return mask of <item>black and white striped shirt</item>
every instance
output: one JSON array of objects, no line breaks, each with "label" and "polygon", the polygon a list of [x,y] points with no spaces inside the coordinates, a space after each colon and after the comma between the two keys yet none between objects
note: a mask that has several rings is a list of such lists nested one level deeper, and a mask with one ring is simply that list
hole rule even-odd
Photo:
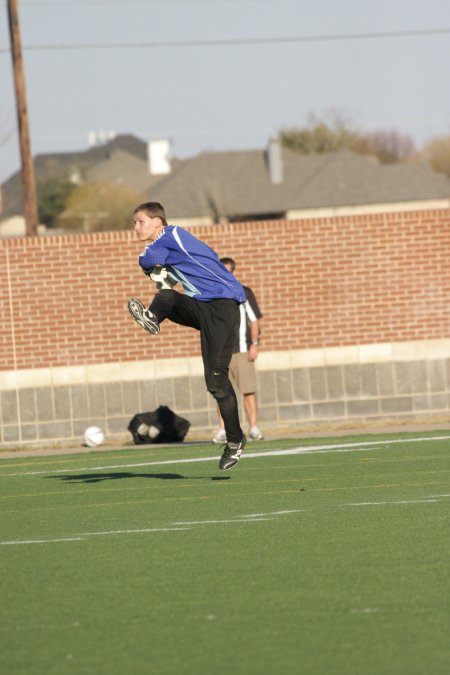
[{"label": "black and white striped shirt", "polygon": [[246,301],[239,306],[240,312],[240,322],[238,340],[235,346],[234,352],[247,352],[249,349],[251,340],[250,325],[253,322],[262,318],[262,314],[259,307],[253,292],[250,287],[243,286],[246,297]]}]

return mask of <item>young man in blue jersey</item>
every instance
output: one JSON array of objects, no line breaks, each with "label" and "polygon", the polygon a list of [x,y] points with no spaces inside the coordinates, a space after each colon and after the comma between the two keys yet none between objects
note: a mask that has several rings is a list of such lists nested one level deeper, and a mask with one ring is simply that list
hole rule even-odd
[{"label": "young man in blue jersey", "polygon": [[[147,202],[137,207],[134,212],[134,229],[139,240],[148,243],[139,257],[139,263],[145,273],[155,282],[158,289],[148,309],[138,300],[133,298],[128,301],[128,308],[133,318],[147,331],[154,334],[160,333],[160,324],[166,319],[178,324],[199,330],[206,387],[217,402],[224,423],[227,441],[218,466],[223,470],[231,469],[237,464],[246,442],[239,420],[237,398],[228,376],[228,370],[239,325],[239,305],[247,299],[242,286],[220,261],[217,254],[208,246],[185,229],[167,224],[164,208],[157,202]],[[178,282],[183,288],[183,294],[173,289]]]}]

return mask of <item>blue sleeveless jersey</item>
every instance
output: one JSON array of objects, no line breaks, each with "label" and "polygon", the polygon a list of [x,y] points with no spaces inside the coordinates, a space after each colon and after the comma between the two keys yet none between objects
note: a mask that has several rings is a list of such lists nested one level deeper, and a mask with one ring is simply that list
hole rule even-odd
[{"label": "blue sleeveless jersey", "polygon": [[146,272],[157,266],[164,266],[169,276],[173,282],[177,281],[183,286],[185,294],[201,301],[207,301],[223,298],[233,299],[239,303],[246,302],[245,293],[242,286],[234,276],[220,261],[216,252],[185,229],[175,226],[167,225],[156,240],[147,245],[145,249],[139,257],[139,264]]}]

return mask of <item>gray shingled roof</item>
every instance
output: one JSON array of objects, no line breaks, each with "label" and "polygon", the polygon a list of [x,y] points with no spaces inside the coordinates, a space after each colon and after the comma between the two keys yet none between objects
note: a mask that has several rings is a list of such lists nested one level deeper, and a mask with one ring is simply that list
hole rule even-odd
[{"label": "gray shingled roof", "polygon": [[104,159],[87,170],[86,175],[86,181],[101,181],[119,183],[137,195],[144,195],[152,186],[156,182],[160,181],[160,176],[153,176],[149,173],[147,161],[122,150],[114,150],[109,157]]},{"label": "gray shingled roof", "polygon": [[[53,153],[36,155],[33,162],[36,181],[58,172],[63,175],[68,175],[75,170],[82,172],[106,160],[116,151],[122,151],[146,162],[147,154],[147,143],[131,135],[120,135],[103,145],[90,148],[86,151],[62,153]],[[22,184],[19,170],[1,185],[3,208],[0,217],[5,218],[15,215],[23,214],[22,195]]]},{"label": "gray shingled roof", "polygon": [[293,204],[294,208],[330,207],[429,200],[450,197],[450,181],[445,175],[436,173],[423,163],[409,164],[381,164],[374,156],[364,156],[345,150],[339,152],[316,156],[305,156],[301,157],[305,166],[305,173],[302,177],[299,172],[292,171]]},{"label": "gray shingled roof", "polygon": [[[147,199],[163,202],[170,218],[189,218],[209,216],[215,220],[260,217],[283,214],[293,210],[424,201],[450,198],[450,180],[446,175],[434,173],[426,164],[416,163],[383,165],[374,157],[361,155],[345,150],[327,154],[301,155],[286,149],[282,150],[283,182],[276,184],[270,181],[266,151],[261,150],[202,153],[190,159],[173,161],[171,174],[164,176],[150,176],[147,165],[147,144],[131,135],[126,135],[84,152],[37,156],[35,160],[36,176],[42,176],[56,165],[63,171],[69,172],[74,168],[82,169],[90,180],[108,180],[120,182],[137,194],[145,195]],[[16,174],[3,185],[4,217],[22,212],[20,174]]]},{"label": "gray shingled roof", "polygon": [[435,173],[425,164],[401,164],[383,165],[374,157],[360,155],[345,150],[327,154],[302,155],[283,149],[283,181],[279,184],[271,183],[264,151],[252,151],[209,153],[202,154],[185,163],[183,167],[156,185],[148,194],[148,198],[160,201],[165,204],[170,215],[174,218],[219,214],[219,216],[232,218],[237,215],[283,213],[289,210],[432,200],[450,197],[450,180],[444,175]]}]

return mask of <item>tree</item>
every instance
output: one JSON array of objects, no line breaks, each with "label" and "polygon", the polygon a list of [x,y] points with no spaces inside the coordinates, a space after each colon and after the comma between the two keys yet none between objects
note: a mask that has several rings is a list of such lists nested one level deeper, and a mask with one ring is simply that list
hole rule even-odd
[{"label": "tree", "polygon": [[60,214],[57,220],[59,227],[68,230],[83,232],[104,231],[124,229],[128,226],[132,218],[132,214],[135,207],[140,201],[145,201],[145,197],[136,195],[118,183],[110,182],[92,182],[79,186],[71,192],[64,212]]},{"label": "tree", "polygon": [[424,160],[428,162],[435,171],[443,173],[450,177],[450,136],[444,137],[437,137],[431,140],[424,148],[421,154]]},{"label": "tree", "polygon": [[409,136],[403,135],[394,130],[387,131],[381,130],[369,133],[363,133],[357,130],[349,120],[348,116],[340,112],[333,111],[326,115],[324,120],[310,114],[306,126],[287,129],[282,129],[279,133],[279,139],[283,147],[303,154],[332,152],[344,148],[361,154],[374,155],[383,163],[388,163],[405,161],[413,157],[415,150],[414,142]]},{"label": "tree", "polygon": [[325,115],[326,119],[324,120],[317,117],[313,114],[309,115],[306,126],[302,127],[296,127],[289,129],[282,129],[279,133],[279,139],[283,147],[284,147],[303,154],[332,152],[342,148],[351,148],[354,143],[358,133],[352,129],[348,120],[344,114],[340,112],[333,111]]},{"label": "tree", "polygon": [[356,137],[353,145],[352,150],[361,154],[376,155],[381,163],[388,163],[403,162],[412,158],[416,152],[414,141],[408,136],[402,134],[395,130],[381,130]]},{"label": "tree", "polygon": [[57,216],[65,209],[66,203],[70,194],[75,187],[75,185],[67,179],[63,177],[47,177],[37,181],[37,198],[38,204],[39,222],[44,224],[51,228],[55,226]]}]

